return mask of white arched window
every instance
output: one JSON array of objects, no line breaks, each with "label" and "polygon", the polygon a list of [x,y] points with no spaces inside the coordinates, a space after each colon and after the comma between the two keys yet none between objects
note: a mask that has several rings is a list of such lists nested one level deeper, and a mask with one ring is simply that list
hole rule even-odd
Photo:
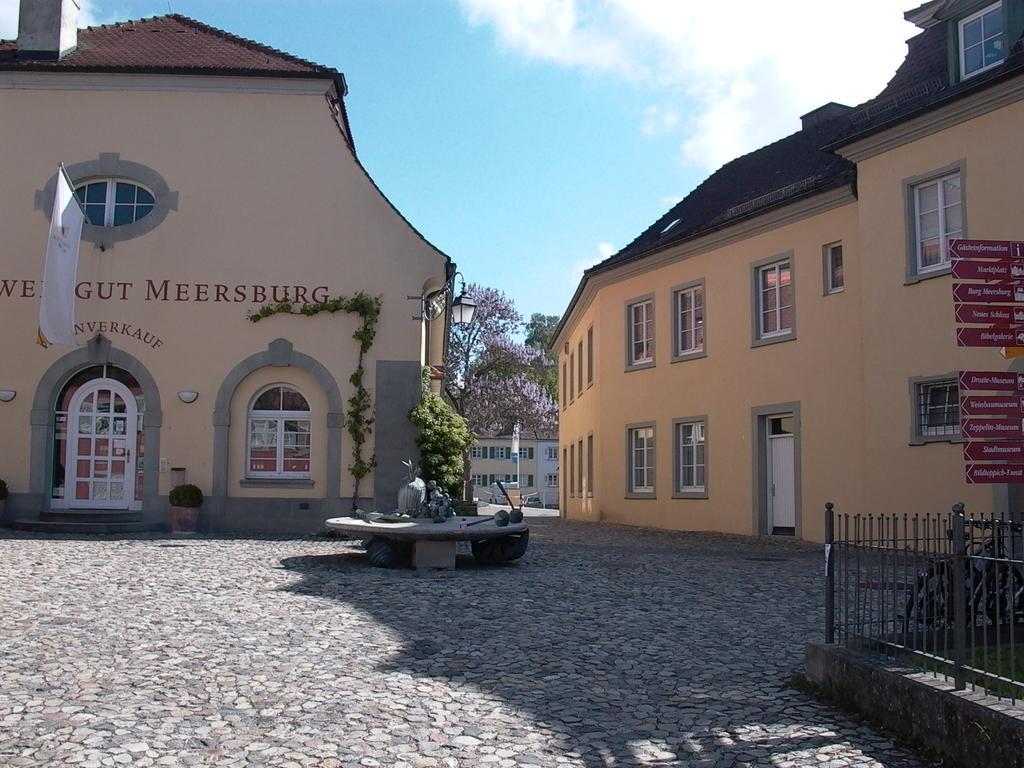
[{"label": "white arched window", "polygon": [[311,415],[307,400],[300,392],[286,385],[272,385],[259,393],[254,400],[248,414],[247,438],[247,476],[255,478],[265,477],[308,478],[310,474],[310,443]]}]

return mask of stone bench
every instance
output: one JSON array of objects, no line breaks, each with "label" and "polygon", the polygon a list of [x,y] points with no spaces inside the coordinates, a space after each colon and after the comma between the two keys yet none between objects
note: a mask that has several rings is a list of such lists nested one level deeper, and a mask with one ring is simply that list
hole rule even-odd
[{"label": "stone bench", "polygon": [[393,567],[409,559],[415,568],[455,568],[457,541],[470,541],[475,560],[484,563],[493,564],[515,560],[525,554],[529,539],[529,526],[524,522],[498,526],[490,518],[472,517],[455,517],[438,524],[430,520],[412,520],[392,523],[382,522],[368,522],[358,518],[340,517],[327,520],[325,524],[330,529],[365,539],[368,556],[372,564],[379,567]]}]

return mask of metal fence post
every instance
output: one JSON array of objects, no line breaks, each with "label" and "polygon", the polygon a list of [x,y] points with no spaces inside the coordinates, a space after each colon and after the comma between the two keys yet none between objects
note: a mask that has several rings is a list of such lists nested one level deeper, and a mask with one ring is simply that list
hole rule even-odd
[{"label": "metal fence post", "polygon": [[835,601],[834,578],[834,544],[835,536],[834,525],[833,502],[826,502],[825,508],[825,642],[832,645],[835,641]]},{"label": "metal fence post", "polygon": [[968,627],[966,584],[966,543],[964,509],[964,503],[953,504],[953,527],[952,556],[953,574],[951,587],[953,592],[953,653],[955,690],[962,690],[966,689],[966,677],[964,667],[966,644],[966,631]]}]

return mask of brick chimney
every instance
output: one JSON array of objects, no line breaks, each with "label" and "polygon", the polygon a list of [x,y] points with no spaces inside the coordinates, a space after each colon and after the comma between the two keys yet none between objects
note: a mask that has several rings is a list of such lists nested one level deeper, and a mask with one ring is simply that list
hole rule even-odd
[{"label": "brick chimney", "polygon": [[17,58],[24,59],[55,60],[77,47],[77,36],[80,7],[80,0],[20,0],[17,46]]}]

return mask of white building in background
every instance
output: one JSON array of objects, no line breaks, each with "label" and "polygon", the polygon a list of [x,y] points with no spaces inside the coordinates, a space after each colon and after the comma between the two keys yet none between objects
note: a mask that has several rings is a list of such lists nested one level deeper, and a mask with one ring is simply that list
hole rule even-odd
[{"label": "white building in background", "polygon": [[471,477],[474,498],[486,501],[493,495],[502,496],[495,483],[500,480],[505,485],[517,483],[524,496],[534,494],[539,496],[544,506],[556,507],[558,503],[558,441],[556,437],[534,439],[520,436],[520,454],[517,460],[513,453],[513,439],[511,435],[493,437],[480,437],[470,449]]}]

